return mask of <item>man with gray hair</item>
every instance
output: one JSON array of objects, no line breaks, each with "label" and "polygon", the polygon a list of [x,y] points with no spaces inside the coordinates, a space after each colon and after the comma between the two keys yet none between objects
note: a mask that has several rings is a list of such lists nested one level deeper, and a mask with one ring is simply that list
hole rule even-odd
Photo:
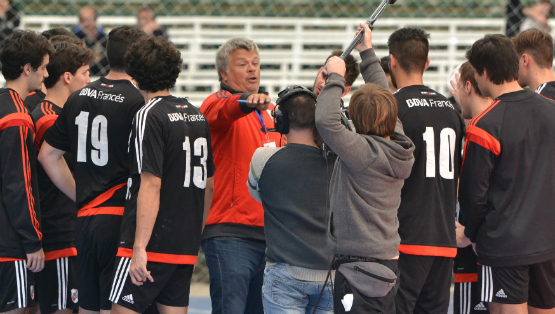
[{"label": "man with gray hair", "polygon": [[216,56],[216,65],[221,85],[221,89],[207,98],[203,103],[200,109],[209,123],[216,169],[214,177],[214,193],[213,200],[202,238],[201,246],[205,254],[210,276],[210,291],[212,303],[212,313],[263,313],[261,293],[262,289],[265,245],[264,228],[264,213],[262,205],[251,197],[246,186],[249,170],[249,164],[255,150],[260,147],[276,147],[281,144],[280,134],[267,131],[275,125],[267,110],[271,100],[266,94],[259,91],[260,77],[259,51],[254,41],[242,38],[233,38],[220,47]]}]

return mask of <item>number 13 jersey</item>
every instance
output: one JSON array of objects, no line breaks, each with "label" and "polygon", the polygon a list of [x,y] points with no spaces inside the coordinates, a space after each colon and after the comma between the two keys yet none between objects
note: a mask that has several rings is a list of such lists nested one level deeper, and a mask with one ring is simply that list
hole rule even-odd
[{"label": "number 13 jersey", "polygon": [[457,254],[455,232],[456,204],[458,180],[462,155],[461,150],[463,145],[464,127],[464,122],[447,98],[426,86],[420,85],[413,85],[401,89],[394,94],[398,102],[398,116],[403,124],[405,134],[412,140],[415,145],[414,156],[415,160],[410,177],[406,179],[402,189],[401,202],[398,213],[401,242],[399,251],[406,254],[432,256],[453,257]]},{"label": "number 13 jersey", "polygon": [[128,144],[132,121],[135,114],[145,103],[143,97],[135,86],[129,80],[109,80],[104,77],[89,84],[84,88],[72,94],[68,99],[56,122],[45,134],[45,141],[55,148],[71,153],[75,165],[76,199],[79,217],[101,214],[122,215],[125,202],[125,191],[124,187],[129,174]]},{"label": "number 13 jersey", "polygon": [[208,123],[202,113],[185,99],[171,96],[154,97],[138,112],[134,120],[130,142],[130,176],[127,186],[127,198],[121,229],[118,256],[131,258],[136,229],[137,202],[141,181],[141,173],[148,172],[162,179],[161,180],[159,211],[146,249],[148,261],[175,264],[195,264],[199,248],[204,210],[204,198],[207,179],[213,176],[215,169],[213,161],[212,148]]}]

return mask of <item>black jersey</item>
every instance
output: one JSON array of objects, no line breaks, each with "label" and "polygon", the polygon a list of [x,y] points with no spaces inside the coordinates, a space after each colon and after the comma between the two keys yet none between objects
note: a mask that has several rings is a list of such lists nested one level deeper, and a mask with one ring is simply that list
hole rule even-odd
[{"label": "black jersey", "polygon": [[[43,239],[43,245],[45,253],[45,259],[50,260],[55,256],[56,258],[74,256],[76,255],[76,251],[71,243],[75,238],[75,226],[77,215],[77,211],[75,203],[54,185],[46,173],[43,167],[38,162],[37,167],[37,176],[39,191],[41,211]],[[42,101],[31,114],[35,123],[36,131],[35,141],[38,150],[40,150],[44,134],[55,122],[62,109],[62,108],[49,101]],[[73,161],[69,152],[65,152],[64,157],[71,171],[74,172]]]},{"label": "black jersey", "polygon": [[477,247],[478,263],[493,267],[507,267],[536,264],[555,259],[555,229],[553,229],[555,196],[555,169],[552,165],[555,152],[555,102],[534,93],[522,90],[501,95],[485,110],[471,120],[467,129],[465,150],[460,179],[459,199],[465,227],[465,234]]},{"label": "black jersey", "polygon": [[38,105],[43,101],[45,97],[45,93],[40,90],[39,90],[29,93],[24,101],[24,105],[27,109],[29,114],[31,114]]},{"label": "black jersey", "polygon": [[55,148],[72,153],[72,159],[75,164],[76,198],[76,205],[79,210],[78,217],[101,214],[122,215],[125,202],[125,186],[129,172],[129,165],[127,147],[132,121],[135,114],[144,104],[144,99],[135,86],[129,80],[110,80],[102,78],[89,84],[84,88],[72,94],[68,99],[56,122],[45,134],[45,141]]},{"label": "black jersey", "polygon": [[536,93],[541,95],[552,100],[555,100],[555,81],[551,81],[540,85],[535,91]]},{"label": "black jersey", "polygon": [[125,211],[122,223],[118,256],[131,258],[135,236],[137,207],[137,198],[141,182],[141,174],[144,170],[161,178],[160,202],[158,214],[147,249],[148,261],[178,264],[195,264],[199,248],[204,206],[204,197],[207,178],[213,176],[215,168],[213,160],[209,126],[203,114],[185,99],[167,96],[154,98],[138,112],[135,119],[130,142],[130,174]]},{"label": "black jersey", "polygon": [[38,203],[38,193],[35,162],[36,151],[34,143],[34,127],[33,122],[25,107],[21,98],[15,90],[1,87],[0,92],[0,236],[0,262],[12,261],[26,258],[26,253],[33,253],[41,249],[42,233],[40,229],[40,207]]},{"label": "black jersey", "polygon": [[401,202],[398,213],[401,244],[399,251],[406,254],[451,257],[456,255],[455,221],[456,209],[457,188],[461,157],[462,139],[464,132],[464,121],[447,98],[426,86],[419,85],[402,88],[394,94],[398,102],[398,115],[403,125],[405,133],[415,144],[414,154],[415,160],[410,177],[406,179],[402,189]]}]

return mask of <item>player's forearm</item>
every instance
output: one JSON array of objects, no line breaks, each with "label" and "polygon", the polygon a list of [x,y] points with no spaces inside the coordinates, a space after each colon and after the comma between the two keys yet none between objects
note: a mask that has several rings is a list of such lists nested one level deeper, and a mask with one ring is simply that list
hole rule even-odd
[{"label": "player's forearm", "polygon": [[38,160],[51,180],[56,186],[59,189],[71,199],[74,201],[76,200],[76,190],[75,181],[71,172],[63,156],[65,152],[51,146],[46,142],[44,142],[38,156]]},{"label": "player's forearm", "polygon": [[203,230],[207,220],[209,213],[213,197],[214,187],[214,182],[213,177],[207,178],[207,182],[205,190],[204,205],[204,212],[203,217],[202,230]]},{"label": "player's forearm", "polygon": [[161,179],[152,174],[144,171],[141,175],[141,184],[137,198],[137,211],[136,232],[135,236],[134,249],[145,249],[150,239],[157,216],[159,210],[160,200]]}]

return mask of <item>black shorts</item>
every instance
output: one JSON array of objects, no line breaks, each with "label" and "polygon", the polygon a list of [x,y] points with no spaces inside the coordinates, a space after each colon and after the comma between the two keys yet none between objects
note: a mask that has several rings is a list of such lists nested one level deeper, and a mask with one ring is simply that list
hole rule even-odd
[{"label": "black shorts", "polygon": [[545,262],[526,266],[502,267],[493,267],[482,265],[479,269],[480,295],[482,301],[506,304],[517,304],[528,303],[529,306],[541,309],[550,309],[555,308],[555,260]]},{"label": "black shorts", "polygon": [[397,314],[422,313],[447,313],[450,300],[450,289],[452,280],[453,264],[453,258],[445,257],[412,255],[400,253],[399,261],[400,279],[400,285],[395,300],[396,310]]},{"label": "black shorts", "polygon": [[22,308],[30,307],[34,305],[35,291],[34,292],[35,278],[35,274],[27,270],[27,263],[25,259],[20,261],[0,262],[0,313]]},{"label": "black shorts", "polygon": [[146,281],[140,286],[133,284],[129,275],[129,270],[131,259],[124,257],[117,257],[113,283],[111,288],[110,301],[129,309],[139,313],[145,312],[151,304],[155,302],[163,305],[177,307],[187,307],[189,304],[189,294],[191,281],[194,265],[183,265],[152,262],[147,262],[147,268],[155,282]]},{"label": "black shorts", "polygon": [[[369,297],[362,292],[358,290],[347,280],[346,276],[339,271],[340,264],[350,263],[359,261],[360,260],[347,258],[341,261],[336,260],[335,268],[337,268],[335,275],[333,291],[334,313],[360,314],[365,313],[395,313],[394,297],[399,286],[399,273],[397,260],[373,260],[373,262],[383,265],[390,269],[397,277],[394,283],[390,283],[390,289],[385,296],[379,297]],[[376,274],[372,275],[365,271],[360,270],[356,278],[351,278],[351,280],[360,281],[358,276],[365,277],[371,277],[375,280],[384,281],[376,278]],[[383,282],[378,283],[383,285]]]},{"label": "black shorts", "polygon": [[76,262],[76,256],[59,258],[54,260],[46,261],[44,269],[37,274],[37,295],[40,301],[40,308],[41,314],[50,314],[59,310],[70,309],[78,309],[77,269]]},{"label": "black shorts", "polygon": [[77,259],[77,269],[83,271],[78,271],[79,307],[90,311],[111,310],[111,304],[109,297],[117,251],[122,217],[113,215],[96,215],[92,216],[79,217],[77,220],[75,244],[78,252]]},{"label": "black shorts", "polygon": [[486,304],[480,300],[479,290],[477,282],[457,282],[455,283],[453,300],[454,304],[453,311],[454,314],[485,314],[489,313]]}]

